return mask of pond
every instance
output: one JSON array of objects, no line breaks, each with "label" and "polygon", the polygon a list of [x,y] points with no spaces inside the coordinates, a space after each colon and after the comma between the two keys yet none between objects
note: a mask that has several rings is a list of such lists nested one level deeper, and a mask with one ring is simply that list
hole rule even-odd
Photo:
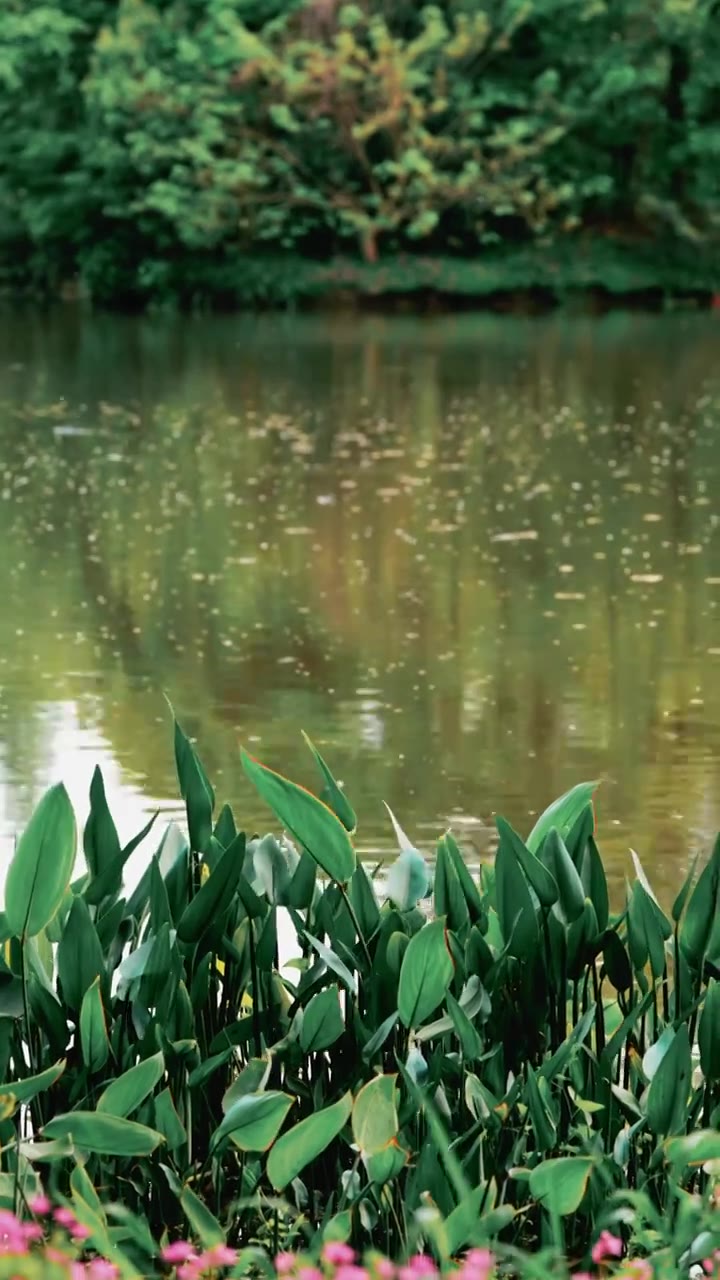
[{"label": "pond", "polygon": [[152,807],[178,813],[167,696],[198,748],[218,791],[250,830],[274,825],[238,768],[238,744],[307,785],[316,784],[301,729],[322,749],[359,813],[358,848],[378,861],[395,848],[384,799],[419,846],[427,851],[450,822],[471,859],[483,854],[496,810],[527,832],[534,813],[575,781],[599,777],[599,841],[619,884],[634,846],[664,894],[674,890],[693,850],[706,851],[720,822],[720,319],[713,315],[515,318],[471,316],[132,317],[95,316],[70,308],[47,312],[7,310],[0,317],[0,592],[0,828],[5,856],[39,792],[62,777],[83,816],[92,766],[100,762],[122,837],[131,835]]}]

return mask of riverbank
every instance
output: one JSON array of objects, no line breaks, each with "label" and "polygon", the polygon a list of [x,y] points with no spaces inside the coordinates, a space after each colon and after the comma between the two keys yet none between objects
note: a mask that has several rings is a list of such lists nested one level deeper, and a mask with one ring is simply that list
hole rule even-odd
[{"label": "riverbank", "polygon": [[[359,307],[392,310],[456,307],[532,314],[566,306],[592,312],[620,306],[656,310],[679,305],[709,308],[720,294],[720,251],[714,247],[668,241],[595,240],[581,237],[550,243],[505,247],[468,258],[461,257],[400,254],[372,263],[341,255],[324,261],[291,254],[190,254],[155,265],[151,273],[142,262],[121,281],[116,278],[89,291],[82,280],[66,281],[59,292],[66,298],[87,297],[101,308],[118,311],[167,307],[226,310]],[[7,270],[4,276],[6,295],[18,292]]]}]

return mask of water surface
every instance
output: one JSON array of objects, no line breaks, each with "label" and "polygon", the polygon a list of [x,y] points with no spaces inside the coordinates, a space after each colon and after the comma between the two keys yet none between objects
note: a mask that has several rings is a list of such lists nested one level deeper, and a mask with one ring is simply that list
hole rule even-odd
[{"label": "water surface", "polygon": [[423,849],[452,821],[472,858],[484,844],[483,824],[499,810],[526,832],[536,811],[575,781],[600,777],[600,843],[619,881],[635,847],[662,890],[672,890],[694,849],[706,849],[720,822],[720,360],[720,321],[714,316],[518,319],[477,317],[112,318],[67,309],[48,313],[6,311],[0,318],[0,830],[6,850],[42,788],[62,776],[84,816],[91,766],[100,761],[122,834],[131,834],[152,806],[178,811],[166,693],[198,746],[221,799],[229,799],[248,829],[273,825],[238,768],[238,743],[309,786],[315,781],[300,729],[308,731],[346,785],[360,817],[358,847],[374,858],[394,848],[383,799]]}]

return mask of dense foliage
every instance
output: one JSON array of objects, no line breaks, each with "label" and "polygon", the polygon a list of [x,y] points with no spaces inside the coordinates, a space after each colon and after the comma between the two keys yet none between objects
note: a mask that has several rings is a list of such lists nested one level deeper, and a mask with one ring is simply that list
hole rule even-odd
[{"label": "dense foliage", "polygon": [[216,814],[214,792],[192,744],[176,724],[175,757],[187,814],[188,839],[171,824],[135,887],[123,887],[123,870],[138,840],[121,847],[97,770],[83,840],[86,870],[71,882],[76,856],[76,819],[61,784],[45,794],[17,845],[5,886],[0,979],[1,1211],[47,1192],[64,1201],[99,1253],[116,1259],[118,1247],[146,1271],[160,1241],[190,1228],[204,1245],[292,1247],[324,1237],[401,1251],[428,1245],[442,1262],[471,1245],[552,1247],[579,1261],[605,1230],[670,1267],[706,1257],[714,1240],[714,1175],[719,1158],[720,841],[693,889],[691,871],[667,918],[638,864],[623,913],[613,917],[595,836],[591,785],[581,784],[547,809],[525,841],[501,818],[495,864],[471,876],[450,832],[438,844],[433,874],[391,814],[401,852],[378,884],[355,859],[353,806],[312,744],[325,802],[243,753],[243,769],[289,835],[245,838],[227,804]]},{"label": "dense foliage", "polygon": [[500,245],[559,243],[585,229],[595,238],[662,241],[655,268],[672,245],[713,246],[719,231],[720,10],[715,0],[449,0],[417,5],[413,0],[64,0],[5,0],[0,48],[0,257],[6,281],[56,287],[75,276],[104,300],[208,292],[243,294],[242,263],[262,251],[272,258],[265,286],[256,263],[251,294],[293,295],[288,257],[325,261],[339,254],[371,265],[407,253],[466,259],[491,257]]}]

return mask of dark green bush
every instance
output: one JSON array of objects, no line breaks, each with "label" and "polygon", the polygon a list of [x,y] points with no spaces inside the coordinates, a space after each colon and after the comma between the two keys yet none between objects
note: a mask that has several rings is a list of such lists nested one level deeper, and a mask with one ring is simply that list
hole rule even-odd
[{"label": "dark green bush", "polygon": [[[620,236],[630,245],[658,239],[709,247],[717,242],[720,208],[717,119],[720,96],[720,21],[715,0],[462,0],[420,5],[374,0],[359,5],[332,0],[123,0],[82,5],[75,0],[11,0],[0,31],[0,264],[9,283],[24,278],[52,289],[76,273],[98,298],[137,300],[194,292],[224,295],[217,268],[257,253],[286,258],[285,275],[292,280],[292,260],[354,256],[370,265],[402,252],[473,258],[508,244],[535,245],[588,231],[596,242]],[[274,297],[288,296],[288,285],[270,281]],[[663,252],[654,261],[661,284]]]}]

